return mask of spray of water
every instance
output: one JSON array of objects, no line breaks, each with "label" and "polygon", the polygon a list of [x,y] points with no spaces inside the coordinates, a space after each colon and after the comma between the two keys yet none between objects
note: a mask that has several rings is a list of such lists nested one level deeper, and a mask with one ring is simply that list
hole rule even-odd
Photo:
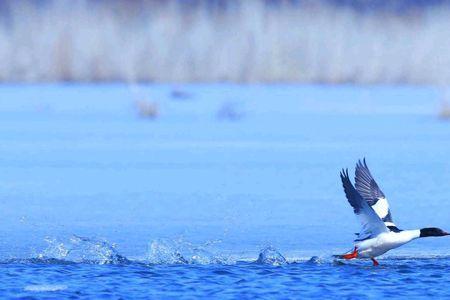
[{"label": "spray of water", "polygon": [[129,263],[128,259],[118,253],[116,249],[116,246],[103,239],[96,239],[74,235],[68,240],[64,241],[54,238],[47,237],[45,240],[47,243],[47,247],[38,255],[37,259],[43,261],[52,261],[78,263],[76,262],[99,264],[118,264]]}]

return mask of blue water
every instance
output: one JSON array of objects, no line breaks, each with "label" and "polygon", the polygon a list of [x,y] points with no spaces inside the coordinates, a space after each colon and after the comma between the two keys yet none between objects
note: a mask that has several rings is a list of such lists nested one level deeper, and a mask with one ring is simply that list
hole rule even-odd
[{"label": "blue water", "polygon": [[18,263],[13,262],[2,265],[1,279],[3,284],[0,288],[2,296],[20,297],[91,298],[131,298],[135,299],[162,298],[166,299],[185,298],[276,298],[296,299],[301,298],[333,298],[360,299],[385,297],[394,298],[450,297],[450,292],[447,287],[450,281],[444,270],[450,268],[450,260],[446,258],[439,259],[427,258],[386,259],[383,266],[375,268],[362,264],[342,264],[328,261],[324,262],[305,261],[279,266],[266,265],[244,262],[231,265],[210,264],[206,265],[149,265],[134,263],[123,265],[107,265],[73,264],[39,261],[33,261]]},{"label": "blue water", "polygon": [[[191,85],[186,86],[152,85],[130,88],[124,85],[5,85],[0,87],[0,227],[1,297],[59,298],[63,297],[162,298],[232,298],[243,297],[286,298],[315,297],[319,298],[448,297],[449,238],[432,238],[415,241],[380,258],[380,267],[374,269],[369,261],[339,262],[331,256],[349,250],[358,225],[344,196],[338,176],[340,168],[349,167],[352,173],[356,160],[365,156],[374,175],[390,201],[394,220],[401,229],[435,226],[449,230],[450,182],[450,123],[438,118],[442,94],[432,87],[279,86]],[[136,101],[157,103],[160,115],[155,119],[138,116]],[[182,97],[174,97],[173,89],[181,91]]]}]

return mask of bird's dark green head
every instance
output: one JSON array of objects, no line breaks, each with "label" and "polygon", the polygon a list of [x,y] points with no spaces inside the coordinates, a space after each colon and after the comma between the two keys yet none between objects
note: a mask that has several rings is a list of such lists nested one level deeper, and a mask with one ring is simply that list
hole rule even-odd
[{"label": "bird's dark green head", "polygon": [[450,235],[450,233],[447,232],[439,228],[438,228],[432,227],[434,228],[422,228],[420,231],[420,237],[438,237]]}]

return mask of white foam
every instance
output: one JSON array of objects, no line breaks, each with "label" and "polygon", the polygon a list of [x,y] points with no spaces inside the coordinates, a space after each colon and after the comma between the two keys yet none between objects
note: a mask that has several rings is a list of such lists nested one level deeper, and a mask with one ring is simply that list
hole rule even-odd
[{"label": "white foam", "polygon": [[52,292],[61,291],[67,289],[67,287],[66,285],[54,284],[43,284],[41,285],[29,285],[24,288],[25,291],[38,292]]}]

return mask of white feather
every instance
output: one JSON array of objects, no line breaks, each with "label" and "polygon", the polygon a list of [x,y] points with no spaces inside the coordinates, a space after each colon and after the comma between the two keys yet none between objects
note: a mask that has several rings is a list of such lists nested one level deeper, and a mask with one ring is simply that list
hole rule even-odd
[{"label": "white feather", "polygon": [[407,230],[399,232],[391,232],[379,234],[377,237],[360,242],[355,245],[358,251],[358,257],[363,258],[372,258],[383,254],[390,250],[401,246],[415,239],[420,237],[420,230]]},{"label": "white feather", "polygon": [[375,211],[378,216],[382,219],[387,216],[387,215],[389,211],[389,206],[388,202],[386,198],[380,198],[372,207]]}]

